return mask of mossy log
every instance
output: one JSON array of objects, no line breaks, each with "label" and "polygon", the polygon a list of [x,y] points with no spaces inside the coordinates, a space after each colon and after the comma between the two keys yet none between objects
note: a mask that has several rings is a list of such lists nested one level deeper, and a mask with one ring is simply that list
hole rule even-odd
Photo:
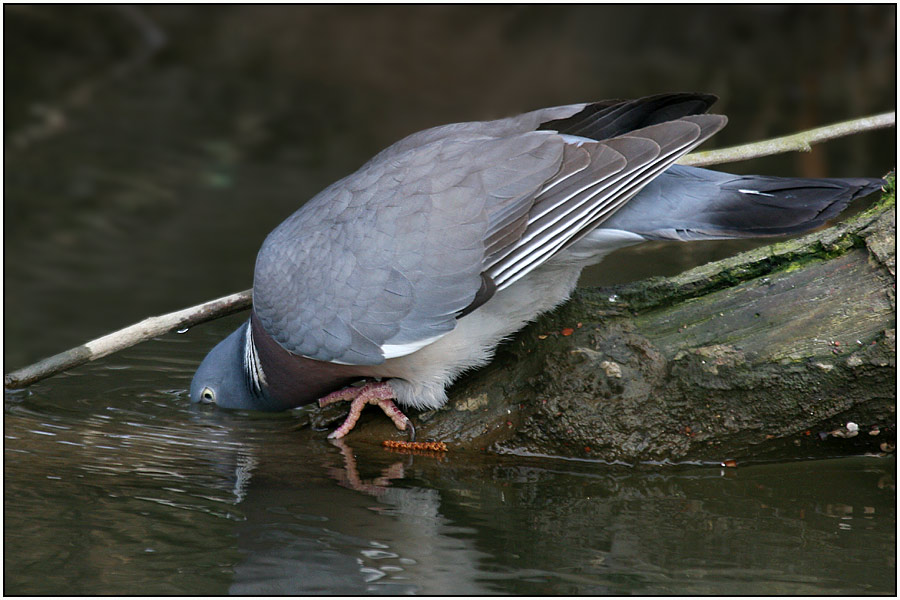
[{"label": "mossy log", "polygon": [[[758,459],[892,451],[895,440],[896,373],[895,368],[895,204],[893,182],[877,206],[829,229],[711,263],[670,278],[655,278],[612,288],[580,289],[567,304],[528,326],[500,348],[492,364],[461,379],[450,391],[450,401],[442,409],[411,415],[420,439],[441,440],[455,452],[474,450],[573,457],[623,462]],[[349,443],[375,443],[403,436],[372,408],[347,439]],[[310,413],[313,424],[323,426],[339,418],[339,409]]]}]

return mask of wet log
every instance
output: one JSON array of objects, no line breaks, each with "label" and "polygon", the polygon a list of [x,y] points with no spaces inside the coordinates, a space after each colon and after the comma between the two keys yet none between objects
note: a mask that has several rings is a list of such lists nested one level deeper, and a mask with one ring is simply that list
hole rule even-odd
[{"label": "wet log", "polygon": [[[892,451],[895,440],[896,369],[895,316],[895,204],[892,178],[889,189],[874,207],[832,228],[707,264],[671,278],[655,278],[612,288],[579,289],[568,303],[537,320],[499,348],[492,364],[462,378],[450,391],[450,401],[442,409],[411,415],[420,439],[445,441],[452,452],[487,451],[525,455],[550,455],[628,463],[700,461],[760,460]],[[403,437],[373,409],[347,438],[348,443],[374,443]],[[341,417],[339,408],[309,413],[312,424],[323,427]]]}]

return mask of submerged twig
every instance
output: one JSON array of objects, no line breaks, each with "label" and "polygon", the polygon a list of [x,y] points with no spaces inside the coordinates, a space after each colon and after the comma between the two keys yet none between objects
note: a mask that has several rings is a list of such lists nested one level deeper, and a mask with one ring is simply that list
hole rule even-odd
[{"label": "submerged twig", "polygon": [[[177,329],[191,326],[231,314],[250,307],[252,290],[247,290],[195,306],[148,319],[5,375],[4,386],[11,389],[21,388],[65,370],[110,354]],[[714,151],[694,153],[681,158],[679,164],[698,166],[725,163],[792,151],[809,151],[811,144],[869,130],[889,127],[895,124],[895,113],[884,113],[814,129],[775,139]]]}]

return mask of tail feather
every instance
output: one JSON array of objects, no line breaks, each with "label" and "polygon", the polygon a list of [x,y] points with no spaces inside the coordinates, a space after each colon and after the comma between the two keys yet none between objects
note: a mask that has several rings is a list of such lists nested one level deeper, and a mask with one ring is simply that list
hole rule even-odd
[{"label": "tail feather", "polygon": [[851,201],[880,189],[884,182],[879,179],[853,178],[841,179],[801,179],[754,176],[750,177],[741,177],[721,187],[722,195],[730,194],[726,206],[734,206],[735,210],[718,212],[713,220],[714,226],[722,231],[731,230],[743,237],[761,235],[782,235],[798,233],[819,227],[842,212]]},{"label": "tail feather", "polygon": [[884,185],[884,180],[869,178],[822,179],[785,178],[762,176],[739,176],[698,168],[677,166],[671,168],[649,185],[601,227],[622,230],[637,234],[647,239],[666,239],[683,240],[746,238],[798,234],[817,228],[838,215],[854,199],[870,194]]}]

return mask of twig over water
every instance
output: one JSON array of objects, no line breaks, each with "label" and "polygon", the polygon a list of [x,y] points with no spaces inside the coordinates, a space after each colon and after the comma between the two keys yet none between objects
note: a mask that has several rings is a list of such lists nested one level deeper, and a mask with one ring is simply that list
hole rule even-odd
[{"label": "twig over water", "polygon": [[10,373],[4,375],[4,387],[10,389],[21,388],[70,368],[89,362],[175,330],[186,328],[249,308],[252,301],[252,290],[245,291],[216,299],[205,303],[163,315],[147,318],[137,323]]},{"label": "twig over water", "polygon": [[692,153],[681,158],[677,164],[692,166],[705,166],[739,161],[793,151],[809,152],[813,144],[865,131],[890,127],[895,125],[895,113],[890,112],[834,124],[764,141],[717,150]]}]

